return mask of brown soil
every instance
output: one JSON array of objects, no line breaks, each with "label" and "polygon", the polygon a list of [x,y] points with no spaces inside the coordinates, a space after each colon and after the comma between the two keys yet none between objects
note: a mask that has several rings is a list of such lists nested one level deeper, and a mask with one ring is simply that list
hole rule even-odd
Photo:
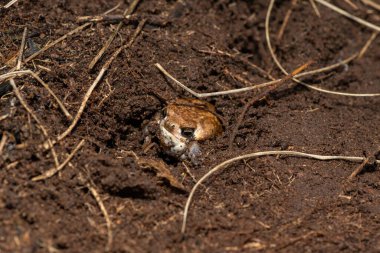
[{"label": "brown soil", "polygon": [[[59,160],[63,161],[81,139],[86,139],[86,144],[60,173],[46,180],[34,182],[30,179],[55,166],[51,153],[42,150],[40,145],[44,140],[42,133],[12,93],[4,96],[0,100],[0,116],[9,114],[8,118],[0,121],[0,131],[9,135],[0,159],[0,252],[103,252],[108,240],[106,222],[86,183],[90,180],[102,199],[111,219],[113,236],[112,252],[251,252],[257,250],[268,252],[360,252],[380,252],[380,176],[376,166],[369,166],[350,183],[346,180],[358,164],[340,161],[318,161],[298,158],[268,157],[236,163],[214,176],[195,194],[185,236],[180,233],[183,207],[188,194],[175,189],[153,171],[141,168],[134,159],[122,151],[134,151],[138,156],[166,160],[175,178],[189,190],[195,184],[181,163],[165,156],[157,145],[144,154],[144,127],[164,105],[163,100],[191,96],[167,80],[153,65],[158,62],[183,83],[200,93],[241,87],[245,85],[225,73],[226,69],[256,84],[267,80],[254,69],[237,59],[203,53],[199,50],[221,50],[232,54],[237,52],[276,77],[282,76],[273,63],[265,43],[264,22],[268,4],[266,0],[250,1],[164,1],[155,1],[141,1],[136,10],[136,18],[124,26],[100,63],[91,72],[86,68],[116,27],[116,23],[97,23],[48,50],[23,67],[40,72],[40,76],[64,102],[71,114],[75,115],[87,90],[105,61],[134,31],[139,19],[148,18],[148,22],[132,47],[126,50],[114,61],[103,80],[94,91],[80,120],[72,133],[56,146]],[[239,130],[232,149],[228,149],[229,138],[244,104],[255,92],[205,99],[214,105],[224,124],[224,134],[201,145],[203,156],[198,166],[186,163],[197,180],[217,163],[241,154],[262,150],[292,150],[328,155],[375,156],[380,146],[380,98],[357,98],[326,95],[294,84],[279,90],[249,109]],[[316,16],[308,1],[297,1],[282,39],[276,42],[276,35],[290,6],[290,1],[276,1],[271,20],[271,35],[278,57],[289,71],[313,59],[312,69],[330,65],[359,51],[370,37],[371,31],[321,6],[321,19]],[[10,8],[0,10],[1,66],[16,54],[20,46],[24,26],[28,27],[28,38],[40,47],[77,27],[76,17],[87,15],[97,15],[115,6],[119,0],[72,1],[55,0],[51,1],[21,1]],[[327,89],[347,92],[366,93],[380,92],[379,85],[380,44],[375,41],[363,58],[344,67],[306,80]],[[24,97],[53,137],[63,132],[70,124],[45,89],[32,78],[23,77],[15,79]],[[354,10],[342,1],[333,2],[368,21],[380,23],[378,13],[357,1],[359,9]],[[121,14],[128,4],[124,3],[114,14]],[[107,81],[114,90],[110,93]],[[9,68],[0,70],[6,74]]]}]

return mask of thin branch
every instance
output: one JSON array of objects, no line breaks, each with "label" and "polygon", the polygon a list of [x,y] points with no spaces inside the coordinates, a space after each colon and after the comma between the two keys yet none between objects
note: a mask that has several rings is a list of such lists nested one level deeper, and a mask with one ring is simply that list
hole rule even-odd
[{"label": "thin branch", "polygon": [[286,14],[285,15],[284,20],[281,26],[277,35],[277,41],[281,41],[282,38],[288,23],[294,8],[296,6],[297,2],[297,0],[292,0],[291,3],[291,5],[288,10]]},{"label": "thin branch", "polygon": [[321,16],[320,12],[317,6],[318,5],[316,5],[314,0],[309,0],[312,7],[316,15],[320,18]]},{"label": "thin branch", "polygon": [[7,9],[8,8],[10,7],[18,1],[19,0],[12,0],[6,4],[3,8]]},{"label": "thin branch", "polygon": [[342,9],[324,0],[314,0],[317,2],[338,13],[360,24],[365,26],[378,32],[380,32],[380,27],[374,24],[362,19],[357,17]]},{"label": "thin branch", "polygon": [[[213,174],[233,163],[240,160],[256,158],[264,156],[279,155],[284,155],[296,157],[306,158],[320,160],[324,161],[335,160],[339,160],[355,162],[362,162],[367,158],[363,157],[341,156],[330,156],[311,154],[301,152],[293,151],[264,151],[262,152],[257,152],[239,156],[233,158],[225,161],[219,164],[210,170],[195,184],[190,193],[186,202],[183,215],[183,221],[182,225],[181,232],[184,233],[186,229],[187,220],[190,204],[195,192],[200,185]],[[380,164],[380,160],[374,161],[378,164]]]},{"label": "thin branch", "polygon": [[359,9],[357,5],[355,4],[350,0],[344,0],[349,6],[355,10],[358,10]]},{"label": "thin branch", "polygon": [[[90,70],[93,69],[96,64],[106,51],[109,47],[113,41],[119,31],[122,27],[123,26],[123,22],[121,21],[116,28],[104,45],[98,53],[91,62],[88,67]],[[127,16],[132,14],[140,0],[134,0],[126,10],[124,11],[123,16]]]},{"label": "thin branch", "polygon": [[113,238],[112,227],[112,223],[107,211],[107,210],[100,196],[93,185],[92,184],[94,183],[89,183],[89,181],[86,185],[87,187],[90,191],[92,195],[95,199],[106,221],[107,229],[107,243],[105,249],[106,252],[110,251],[112,247]]},{"label": "thin branch", "polygon": [[264,77],[270,80],[275,80],[275,78],[262,68],[243,57],[239,54],[233,54],[217,49],[212,51],[208,50],[195,49],[197,50],[197,51],[202,53],[214,55],[218,55],[228,57],[232,59],[240,61],[245,64],[251,67]]},{"label": "thin branch", "polygon": [[[91,22],[88,22],[70,31],[61,37],[54,41],[45,45],[44,48],[28,57],[24,62],[25,63],[26,63],[33,59],[42,53],[46,51],[64,40],[68,37],[73,35],[83,30],[92,24]],[[119,7],[120,6],[120,2],[118,5],[107,11],[102,14],[103,15],[105,15],[115,10],[115,8]]]},{"label": "thin branch", "polygon": [[373,41],[374,41],[377,36],[379,32],[373,32],[369,39],[368,40],[365,45],[360,52],[358,56],[358,59],[362,58],[370,46]]},{"label": "thin branch", "polygon": [[75,34],[81,31],[91,25],[91,23],[86,23],[72,30],[56,40],[50,43],[47,43],[42,49],[28,57],[29,58],[25,59],[24,64],[32,60],[38,56],[39,55],[66,39],[66,38]]},{"label": "thin branch", "polygon": [[[111,64],[118,55],[124,50],[132,46],[132,45],[144,26],[146,20],[142,20],[139,24],[130,40],[127,44],[122,46],[117,50],[115,51],[108,61],[104,64],[102,68],[99,72],[96,78],[86,93],[84,97],[80,107],[74,119],[68,128],[63,133],[58,136],[57,141],[58,142],[64,139],[73,130],[80,118],[93,91],[101,80]],[[54,144],[56,143],[55,141]]]},{"label": "thin branch", "polygon": [[364,4],[369,6],[377,10],[378,11],[380,11],[380,4],[377,3],[371,0],[362,0],[362,1]]},{"label": "thin branch", "polygon": [[7,132],[3,132],[2,134],[2,138],[0,142],[0,155],[1,155],[6,143],[8,139],[8,134]]},{"label": "thin branch", "polygon": [[101,16],[108,15],[110,13],[111,13],[120,7],[122,3],[122,1],[119,2],[119,3],[110,9],[105,12],[101,14]]},{"label": "thin branch", "polygon": [[63,169],[74,156],[80,148],[84,145],[85,141],[83,138],[77,145],[72,152],[66,159],[63,163],[58,166],[59,167],[49,169],[49,170],[44,172],[43,174],[32,178],[32,181],[38,181],[47,179],[51,177]]},{"label": "thin branch", "polygon": [[348,180],[352,180],[354,178],[361,172],[362,172],[365,167],[369,161],[369,158],[366,158],[360,165],[356,167],[356,168],[351,174],[348,178]]},{"label": "thin branch", "polygon": [[6,115],[1,115],[0,117],[0,121],[4,120],[9,117],[9,114],[4,114]]},{"label": "thin branch", "polygon": [[254,97],[248,102],[247,102],[243,108],[241,113],[240,113],[229,139],[229,149],[231,149],[236,135],[245,115],[249,108],[259,101],[270,95],[274,90],[279,88],[285,84],[287,83],[287,81],[291,79],[300,72],[307,68],[311,63],[312,62],[310,62],[303,65],[292,72],[292,73],[281,79],[281,82],[279,82],[268,89],[260,93]]},{"label": "thin branch", "polygon": [[20,71],[15,71],[0,75],[0,82],[3,80],[7,80],[7,79],[16,77],[24,75],[30,75],[36,79],[45,89],[47,89],[51,96],[55,99],[65,116],[70,120],[72,120],[72,116],[71,115],[61,101],[56,95],[50,88],[49,85],[44,82],[37,74],[30,70],[22,70]]},{"label": "thin branch", "polygon": [[16,70],[20,70],[21,68],[22,61],[25,45],[26,38],[27,32],[27,27],[25,27],[24,30],[22,38],[22,40],[19,52],[18,59],[17,63]]},{"label": "thin branch", "polygon": [[[199,93],[194,91],[183,84],[176,79],[170,74],[158,63],[154,64],[163,74],[174,82],[179,86],[191,94],[198,98],[210,97],[214,96],[227,95],[245,92],[265,87],[277,84],[283,79],[278,79],[271,81],[242,88],[234,89],[223,91],[212,92],[206,93]],[[332,70],[350,62],[358,56],[355,54],[346,59],[334,64],[322,68],[301,73],[298,74],[293,77],[293,80],[297,80],[296,78],[308,76],[313,75]],[[338,94],[338,95],[347,94],[357,96],[380,96],[380,94],[374,93],[376,94],[356,94],[336,92],[330,91],[313,86],[309,85],[298,80],[298,82],[302,84],[311,89],[312,89],[327,93]],[[290,75],[287,72],[286,75]]]},{"label": "thin branch", "polygon": [[[272,47],[270,39],[270,35],[269,24],[270,18],[274,3],[274,0],[270,0],[270,2],[267,13],[265,23],[265,32],[267,44],[269,50],[272,57],[272,58],[279,69],[286,75],[288,75],[288,73],[283,67],[277,58]],[[320,88],[306,83],[301,81],[297,78],[305,75],[305,73],[302,74],[302,73],[297,76],[294,77],[293,80],[294,81],[305,86],[310,89],[316,90],[324,93],[338,95],[344,96],[359,97],[371,97],[380,96],[380,93],[361,94],[353,93],[349,93],[332,91]],[[315,0],[318,1],[322,1],[320,0]]]},{"label": "thin branch", "polygon": [[59,162],[54,148],[53,147],[52,142],[50,138],[46,129],[42,123],[27,103],[23,98],[13,79],[12,80],[11,78],[10,83],[16,96],[19,100],[22,105],[37,123],[47,141],[47,145],[51,148],[52,155],[55,163],[56,168],[57,167],[59,166]]}]

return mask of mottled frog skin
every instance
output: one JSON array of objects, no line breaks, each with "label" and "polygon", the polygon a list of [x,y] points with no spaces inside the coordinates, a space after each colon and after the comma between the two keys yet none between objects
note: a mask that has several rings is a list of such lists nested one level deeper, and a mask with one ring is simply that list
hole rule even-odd
[{"label": "mottled frog skin", "polygon": [[216,115],[214,106],[207,102],[196,99],[188,99],[181,98],[169,103],[163,111],[158,120],[159,128],[159,139],[161,145],[167,154],[184,159],[188,157],[192,160],[201,154],[198,142],[213,138],[222,132],[222,124]]}]

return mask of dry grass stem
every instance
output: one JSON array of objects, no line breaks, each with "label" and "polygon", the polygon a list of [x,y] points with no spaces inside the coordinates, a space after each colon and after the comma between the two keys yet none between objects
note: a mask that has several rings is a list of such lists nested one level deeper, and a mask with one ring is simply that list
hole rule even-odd
[{"label": "dry grass stem", "polygon": [[190,169],[186,164],[187,163],[183,162],[182,163],[185,169],[187,176],[188,174],[195,184],[197,182],[196,178],[192,173]]},{"label": "dry grass stem", "polygon": [[52,168],[43,173],[43,174],[32,178],[32,181],[38,181],[47,179],[51,177],[64,168],[71,160],[81,147],[84,145],[85,141],[86,140],[81,140],[74,149],[65,160],[64,162],[57,167],[56,168]]},{"label": "dry grass stem", "polygon": [[349,6],[355,10],[358,10],[359,9],[357,5],[350,0],[344,0]]},{"label": "dry grass stem", "polygon": [[372,43],[376,38],[379,32],[373,32],[372,34],[360,52],[358,56],[359,59],[362,58]]},{"label": "dry grass stem", "polygon": [[243,120],[245,115],[249,108],[259,101],[266,98],[271,92],[287,83],[288,80],[292,79],[292,77],[299,73],[308,67],[312,63],[310,62],[303,65],[295,70],[290,74],[287,76],[281,79],[281,82],[279,82],[268,89],[260,93],[247,102],[243,108],[241,113],[239,115],[236,123],[233,129],[229,139],[229,149],[231,149],[237,133],[240,126]]},{"label": "dry grass stem", "polygon": [[224,95],[234,94],[242,92],[248,91],[273,85],[281,81],[281,79],[276,80],[259,84],[253,86],[235,89],[224,91],[213,92],[207,93],[198,93],[189,88],[180,82],[176,79],[170,74],[158,63],[154,65],[167,77],[173,81],[182,88],[191,94],[198,98],[199,98]]},{"label": "dry grass stem", "polygon": [[[254,85],[247,87],[222,91],[213,92],[205,93],[199,93],[194,91],[183,84],[176,79],[170,74],[158,63],[154,64],[163,74],[174,82],[182,88],[187,91],[191,94],[198,98],[226,95],[234,94],[253,90],[266,87],[277,84],[277,83],[282,82],[282,79],[278,79],[263,83]],[[324,72],[332,70],[346,64],[356,58],[358,54],[354,54],[346,59],[332,65],[318,69],[304,72],[303,73],[299,73],[293,77],[293,81],[295,78],[318,74]],[[344,94],[350,94],[348,93],[343,93],[330,91],[316,87],[307,84],[303,84],[311,89],[312,89],[328,93],[339,94],[339,95]],[[359,96],[379,96],[380,94],[353,94]],[[286,76],[290,74],[286,72]]]},{"label": "dry grass stem", "polygon": [[288,23],[292,13],[294,7],[297,3],[297,0],[293,0],[291,1],[291,5],[290,7],[285,15],[284,20],[281,26],[277,35],[277,41],[281,41],[282,38]]},{"label": "dry grass stem", "polygon": [[62,111],[66,117],[70,120],[72,120],[72,116],[71,115],[66,108],[59,98],[56,95],[50,88],[49,85],[44,82],[37,74],[30,70],[20,70],[22,71],[17,71],[11,72],[1,75],[0,76],[0,82],[7,79],[16,77],[24,75],[30,75],[38,81],[44,88],[48,90],[49,94],[55,99],[59,106]]},{"label": "dry grass stem", "polygon": [[316,15],[320,18],[321,16],[320,12],[317,6],[318,5],[316,5],[314,0],[309,0],[312,7]]},{"label": "dry grass stem", "polygon": [[3,132],[1,141],[0,142],[0,155],[1,155],[6,143],[8,139],[8,136],[7,132]]},{"label": "dry grass stem", "polygon": [[6,115],[1,115],[0,117],[0,121],[4,120],[9,117],[9,114],[4,114]]},{"label": "dry grass stem", "polygon": [[247,59],[243,57],[239,54],[233,54],[217,49],[213,51],[207,50],[200,50],[198,49],[197,51],[202,53],[214,55],[218,55],[228,57],[232,59],[240,61],[245,64],[258,71],[258,73],[265,77],[266,78],[273,81],[275,78],[262,68],[251,62]]},{"label": "dry grass stem", "polygon": [[[57,137],[57,142],[61,141],[62,140],[69,134],[70,134],[73,129],[76,125],[80,118],[93,91],[101,80],[111,64],[118,55],[124,50],[132,46],[132,45],[144,26],[146,20],[142,20],[139,24],[129,42],[126,44],[122,46],[117,50],[116,50],[110,58],[103,66],[99,72],[96,78],[86,93],[83,99],[79,109],[74,119],[68,128],[61,134]],[[45,146],[46,148],[46,143]]]},{"label": "dry grass stem", "polygon": [[22,105],[26,110],[32,117],[37,123],[42,132],[44,136],[47,141],[47,144],[50,148],[51,146],[51,151],[55,164],[56,168],[60,167],[59,166],[59,162],[54,148],[53,147],[52,142],[50,138],[46,129],[42,123],[27,103],[23,98],[13,79],[12,80],[11,78],[10,83],[16,96]]},{"label": "dry grass stem", "polygon": [[356,22],[369,28],[379,32],[380,31],[380,27],[374,24],[362,19],[357,17],[342,9],[324,0],[314,0],[317,2],[338,13]]},{"label": "dry grass stem", "polygon": [[3,8],[7,9],[8,8],[10,7],[18,1],[19,0],[12,0],[8,2]]},{"label": "dry grass stem", "polygon": [[103,16],[113,12],[114,11],[120,7],[122,3],[122,1],[119,2],[119,3],[110,9],[100,15],[104,15]]},{"label": "dry grass stem", "polygon": [[[24,64],[27,63],[35,58],[39,55],[51,48],[57,44],[61,42],[70,36],[71,36],[83,30],[92,24],[91,22],[88,22],[70,31],[64,35],[52,42],[46,44],[42,49],[28,57],[29,58],[25,59]],[[105,15],[113,11],[115,11],[113,10],[121,5],[119,3],[118,5],[109,10],[102,14]]]},{"label": "dry grass stem", "polygon": [[29,58],[25,59],[24,64],[32,60],[38,56],[39,55],[66,39],[66,38],[75,34],[81,31],[91,25],[91,23],[86,23],[72,30],[56,40],[52,42],[46,44],[42,49],[28,57]]},{"label": "dry grass stem", "polygon": [[232,72],[228,69],[226,67],[223,71],[223,72],[226,76],[230,76],[233,79],[245,85],[246,86],[252,86],[252,83],[246,79],[242,76],[238,74]]},{"label": "dry grass stem", "polygon": [[[338,156],[330,156],[311,154],[301,152],[293,151],[263,151],[261,152],[257,152],[251,153],[244,155],[238,156],[231,159],[225,161],[219,164],[210,170],[195,184],[190,193],[186,202],[183,215],[183,221],[182,225],[181,232],[184,233],[186,229],[187,220],[190,204],[195,192],[200,185],[213,174],[233,163],[240,160],[256,158],[264,156],[280,155],[284,155],[288,156],[305,158],[325,161],[336,160],[340,160],[354,162],[361,162],[365,160],[365,157]],[[380,164],[380,160],[374,161],[378,164]]]},{"label": "dry grass stem", "polygon": [[85,16],[77,17],[77,20],[75,20],[79,23],[86,22],[105,22],[109,21],[116,22],[123,22],[126,20],[131,20],[132,16],[133,15],[128,15],[127,17],[121,14],[116,14],[112,15],[103,15],[89,16]]},{"label": "dry grass stem", "polygon": [[366,158],[360,165],[356,167],[356,168],[351,174],[348,178],[348,180],[352,180],[354,178],[361,172],[362,172],[369,160],[369,158]]},{"label": "dry grass stem", "polygon": [[[324,93],[344,96],[359,97],[373,97],[380,96],[380,93],[359,94],[355,93],[349,93],[332,91],[320,88],[313,85],[310,85],[297,79],[299,77],[303,77],[307,73],[302,73],[298,75],[297,75],[292,78],[293,80],[294,81],[305,86],[310,89],[316,90]],[[288,73],[283,67],[277,58],[275,54],[271,44],[270,37],[269,22],[274,3],[274,0],[270,0],[265,22],[265,32],[267,44],[269,50],[272,58],[275,63],[280,70],[286,75],[288,75]],[[347,59],[352,59],[351,57],[355,58],[354,55]],[[322,69],[326,69],[330,67],[326,67]],[[320,0],[315,0],[318,1],[322,1]],[[313,71],[314,75],[315,71]],[[336,63],[335,66],[337,66]]]},{"label": "dry grass stem", "polygon": [[110,251],[112,247],[113,240],[112,223],[107,211],[107,210],[100,196],[93,185],[92,181],[90,184],[89,181],[86,185],[87,187],[90,191],[92,195],[95,199],[106,221],[107,229],[107,243],[105,249],[106,252]]},{"label": "dry grass stem", "polygon": [[25,27],[23,33],[22,40],[19,52],[18,59],[16,67],[16,70],[20,70],[21,68],[22,61],[25,45],[27,33],[27,27]]},{"label": "dry grass stem", "polygon": [[364,4],[369,6],[379,11],[380,11],[380,4],[377,3],[371,0],[362,0],[362,1]]},{"label": "dry grass stem", "polygon": [[105,12],[100,15],[94,16],[85,16],[79,17],[78,16],[77,21],[80,22],[86,21],[84,22],[92,21],[91,19],[96,17],[97,18],[101,19],[105,17],[104,16],[110,13],[111,13],[117,9],[121,6],[122,2],[119,2],[117,5]]},{"label": "dry grass stem", "polygon": [[[114,31],[108,39],[104,45],[98,53],[91,62],[88,67],[90,70],[93,69],[96,64],[100,59],[109,47],[113,41],[117,34],[119,32],[123,25],[123,23],[122,21],[118,23],[118,25]],[[132,14],[140,0],[134,0],[126,10],[124,11],[123,16],[127,16]]]}]

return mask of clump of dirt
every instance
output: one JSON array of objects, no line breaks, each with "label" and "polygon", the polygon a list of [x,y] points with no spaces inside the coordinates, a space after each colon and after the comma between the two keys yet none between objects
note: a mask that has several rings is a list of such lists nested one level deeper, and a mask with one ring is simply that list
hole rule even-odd
[{"label": "clump of dirt", "polygon": [[[82,31],[70,36],[23,66],[38,73],[75,117],[85,94],[103,65],[117,48],[129,41],[140,20],[147,18],[146,25],[131,47],[123,51],[115,60],[91,96],[80,119],[71,134],[54,146],[59,160],[63,162],[79,141],[84,139],[86,143],[65,168],[51,178],[35,182],[30,179],[55,166],[52,153],[41,146],[45,139],[39,127],[12,92],[0,97],[0,124],[1,140],[5,140],[0,159],[0,252],[103,252],[108,242],[106,221],[86,182],[91,182],[103,200],[112,223],[112,252],[232,251],[249,252],[256,250],[293,252],[298,251],[380,251],[380,229],[380,189],[377,167],[367,168],[352,180],[346,180],[359,164],[341,161],[318,161],[298,158],[267,157],[235,163],[208,180],[196,194],[190,212],[186,235],[179,234],[187,192],[179,191],[155,170],[144,168],[129,152],[133,151],[139,158],[161,159],[167,163],[172,177],[189,190],[199,178],[218,163],[241,154],[262,150],[293,150],[319,154],[375,157],[380,145],[380,101],[378,97],[358,98],[330,95],[310,90],[300,85],[286,85],[249,108],[230,149],[229,139],[244,105],[259,92],[255,91],[204,99],[214,105],[224,127],[224,133],[215,139],[200,143],[203,154],[199,164],[173,159],[163,153],[149,124],[170,100],[191,95],[166,78],[153,64],[159,63],[176,78],[197,92],[210,92],[246,87],[241,78],[252,84],[268,81],[267,75],[252,65],[257,65],[276,79],[284,76],[274,64],[266,45],[264,23],[269,1],[222,0],[218,1],[140,1],[130,19],[125,21],[112,44],[92,71],[87,67],[116,28],[118,21],[94,22]],[[276,1],[271,18],[270,35],[280,62],[290,71],[313,59],[313,69],[336,63],[360,51],[371,36],[372,31],[318,4],[321,16],[317,16],[309,1],[299,1],[292,7],[291,1]],[[55,1],[19,1],[8,9],[0,8],[0,52],[1,74],[7,73],[13,66],[21,43],[24,27],[28,27],[27,46],[38,49],[79,26],[77,17],[98,15],[117,5],[118,1]],[[375,39],[363,57],[329,72],[309,77],[305,81],[330,90],[354,93],[378,93],[380,46]],[[14,79],[25,100],[47,129],[52,140],[67,129],[70,123],[46,89],[32,77],[25,76]],[[377,11],[357,0],[357,9],[342,1],[333,1],[337,6],[377,24],[380,16]],[[282,39],[276,38],[290,7],[292,11]],[[109,15],[121,15],[131,2],[126,1]],[[147,149],[147,134],[154,143]]]}]

